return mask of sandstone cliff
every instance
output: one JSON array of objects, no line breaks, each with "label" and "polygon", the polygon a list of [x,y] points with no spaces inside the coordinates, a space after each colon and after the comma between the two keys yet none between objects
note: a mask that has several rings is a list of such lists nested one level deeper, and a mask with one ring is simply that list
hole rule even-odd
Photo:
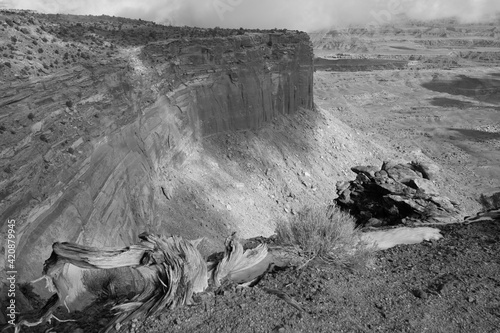
[{"label": "sandstone cliff", "polygon": [[[39,276],[44,261],[50,253],[54,241],[71,241],[86,245],[119,246],[132,243],[141,231],[160,232],[165,228],[158,216],[158,202],[171,195],[167,184],[170,170],[182,168],[184,161],[206,137],[221,132],[257,128],[277,115],[294,113],[299,107],[312,108],[313,62],[312,51],[308,36],[298,32],[250,32],[221,37],[207,37],[158,39],[142,45],[116,47],[108,57],[98,58],[86,57],[58,70],[47,68],[38,72],[38,76],[14,75],[12,71],[29,61],[16,56],[0,69],[7,80],[0,83],[1,148],[0,211],[3,235],[9,218],[17,221],[17,268],[23,281]],[[24,26],[22,18],[17,23],[5,20],[4,31],[17,38],[17,45],[24,40],[19,32]],[[26,20],[26,29],[32,29],[25,41],[35,40],[36,34],[50,37],[46,27],[42,32],[33,28],[39,21]],[[55,37],[49,50],[64,49],[67,45]],[[36,69],[38,59],[33,59],[31,67]],[[85,51],[85,45],[73,44]]]}]

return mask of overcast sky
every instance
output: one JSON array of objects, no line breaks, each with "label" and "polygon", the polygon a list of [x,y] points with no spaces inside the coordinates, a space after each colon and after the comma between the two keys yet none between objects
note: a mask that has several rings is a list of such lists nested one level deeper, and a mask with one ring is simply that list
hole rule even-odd
[{"label": "overcast sky", "polygon": [[404,13],[411,17],[424,19],[457,16],[464,20],[479,20],[500,10],[500,0],[0,0],[0,8],[32,9],[48,13],[62,13],[99,15],[103,14],[148,20],[160,23],[171,23],[175,25],[185,25],[207,27],[217,26],[235,28],[243,27],[248,28],[284,28],[310,31],[333,26],[354,23],[362,24],[391,22],[397,13]]}]

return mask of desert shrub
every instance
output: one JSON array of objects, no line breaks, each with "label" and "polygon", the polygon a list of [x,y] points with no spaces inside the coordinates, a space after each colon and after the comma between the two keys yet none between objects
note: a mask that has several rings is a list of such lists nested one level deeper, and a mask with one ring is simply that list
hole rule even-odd
[{"label": "desert shrub", "polygon": [[27,117],[29,120],[33,120],[35,118],[34,114],[30,112],[27,116]]},{"label": "desert shrub", "polygon": [[71,100],[67,100],[69,101],[65,101],[67,102],[65,103],[68,108],[71,108],[73,106],[73,102]]},{"label": "desert shrub", "polygon": [[40,48],[36,51],[38,51],[39,54],[40,52],[40,54],[44,52],[42,48]]},{"label": "desert shrub", "polygon": [[10,62],[4,62],[4,65],[10,68],[11,66]]},{"label": "desert shrub", "polygon": [[306,207],[288,221],[278,221],[276,229],[277,241],[302,256],[306,263],[310,260],[317,258],[330,264],[336,264],[351,268],[360,268],[365,267],[372,256],[374,250],[359,241],[359,232],[355,227],[355,219],[349,214],[343,211],[337,206],[319,206],[317,207]]},{"label": "desert shrub", "polygon": [[298,246],[303,252],[308,257],[326,256],[334,250],[347,245],[351,246],[355,241],[355,221],[353,217],[345,213],[335,206],[329,215],[325,207],[309,207],[305,208],[287,222],[282,221],[278,222],[276,230],[278,242],[285,244]]},{"label": "desert shrub", "polygon": [[17,42],[17,38],[14,36],[12,36],[11,39],[12,42],[15,43]]}]

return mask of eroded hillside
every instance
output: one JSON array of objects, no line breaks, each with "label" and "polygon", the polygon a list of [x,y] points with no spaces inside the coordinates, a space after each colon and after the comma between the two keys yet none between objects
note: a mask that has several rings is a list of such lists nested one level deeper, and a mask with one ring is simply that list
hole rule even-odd
[{"label": "eroded hillside", "polygon": [[[7,219],[17,219],[17,264],[22,281],[37,277],[54,241],[74,241],[90,245],[111,246],[130,244],[141,231],[150,230],[161,233],[200,234],[181,210],[179,220],[172,221],[160,207],[170,207],[168,201],[190,188],[180,183],[177,189],[171,181],[185,168],[186,162],[203,148],[199,145],[211,135],[228,131],[259,128],[277,116],[295,113],[300,108],[312,109],[312,51],[308,35],[296,32],[262,32],[164,27],[141,21],[56,15],[39,15],[23,12],[2,12],[2,28],[5,38],[0,42],[3,52],[0,108],[1,112],[1,215],[4,229]],[[207,220],[205,228],[217,233],[219,222]],[[172,223],[180,228],[168,231]],[[265,225],[270,221],[262,220],[257,225]]]}]

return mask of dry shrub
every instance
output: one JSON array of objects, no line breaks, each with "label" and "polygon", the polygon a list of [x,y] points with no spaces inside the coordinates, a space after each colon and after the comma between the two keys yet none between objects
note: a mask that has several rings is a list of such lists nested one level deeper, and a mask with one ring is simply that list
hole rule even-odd
[{"label": "dry shrub", "polygon": [[360,243],[358,235],[359,231],[355,227],[355,219],[349,214],[340,210],[338,206],[319,206],[315,207],[306,207],[288,221],[278,221],[276,229],[277,241],[282,244],[294,248],[307,260],[319,258],[329,263],[340,264],[350,266],[363,266],[371,256],[372,250],[367,248],[365,244]]}]

